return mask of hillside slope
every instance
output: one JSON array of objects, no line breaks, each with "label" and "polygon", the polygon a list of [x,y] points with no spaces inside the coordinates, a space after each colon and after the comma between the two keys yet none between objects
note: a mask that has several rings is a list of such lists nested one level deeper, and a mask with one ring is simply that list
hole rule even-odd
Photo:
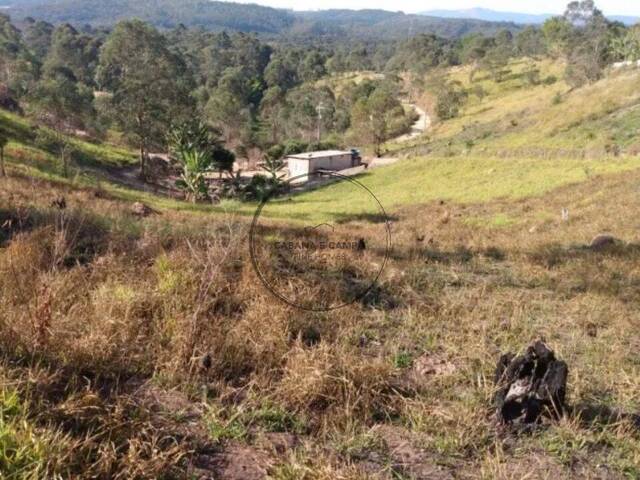
[{"label": "hillside slope", "polygon": [[[481,99],[471,93],[458,118],[436,123],[426,134],[408,142],[387,145],[387,155],[402,158],[398,163],[370,171],[358,177],[359,181],[372,190],[390,212],[403,207],[441,199],[465,203],[485,202],[501,197],[515,199],[541,195],[565,184],[587,181],[597,176],[640,168],[640,140],[637,133],[640,120],[640,94],[636,87],[640,77],[640,71],[616,73],[593,85],[572,91],[560,80],[529,85],[524,73],[530,66],[525,61],[510,64],[512,74],[500,83],[479,74],[473,84],[469,82],[469,68],[453,68],[449,74],[451,79],[460,81],[464,87],[481,86],[484,93]],[[144,195],[129,188],[134,185],[118,185],[118,167],[129,166],[134,171],[135,153],[105,144],[76,140],[73,169],[90,183],[95,176],[102,179],[104,188],[110,188],[124,199]],[[59,178],[60,168],[53,152],[37,142],[35,134],[28,121],[4,112],[0,120],[15,135],[7,150],[9,166],[54,178]],[[341,183],[272,202],[269,214],[275,218],[332,220],[331,215],[321,209],[330,198],[342,197],[346,200],[340,215],[355,218],[364,208],[356,199],[348,200],[351,188]],[[228,200],[219,205],[191,205],[148,195],[145,200],[157,206],[211,212],[233,212],[251,217],[255,208],[254,204]],[[550,61],[537,64],[542,79],[560,76],[562,65]],[[429,95],[422,102],[430,103]]]},{"label": "hillside slope", "polygon": [[[637,88],[640,71],[616,73],[590,86],[571,91],[560,77],[562,64],[550,62],[536,64],[542,81],[529,85],[524,72],[531,67],[527,62],[514,62],[509,67],[511,72],[504,81],[497,82],[480,74],[470,84],[468,68],[452,68],[448,78],[458,81],[472,93],[474,86],[481,86],[484,93],[480,99],[471,93],[459,116],[454,119],[438,122],[424,135],[408,142],[387,145],[387,155],[402,159],[393,165],[370,170],[357,179],[371,190],[391,212],[404,206],[430,202],[441,199],[470,204],[502,198],[517,199],[541,195],[567,184],[587,181],[598,175],[640,169],[640,139],[637,134],[640,121],[640,93]],[[329,218],[322,208],[331,198],[344,198],[346,202],[340,215],[357,217],[366,207],[350,196],[350,185],[339,183],[322,189],[280,201],[269,209],[270,214],[302,219],[319,214],[326,222]],[[427,106],[434,100],[428,93],[423,102]]]},{"label": "hillside slope", "polygon": [[[521,24],[542,24],[548,19],[558,14],[535,14],[516,12],[499,11],[477,7],[468,9],[452,10],[441,9],[437,10],[426,10],[420,14],[445,18],[462,18],[498,22],[511,22]],[[607,18],[612,21],[618,21],[628,25],[633,25],[639,21],[640,17],[635,16],[613,15],[607,15]]]},{"label": "hillside slope", "polygon": [[[249,222],[230,207],[181,212],[182,205],[129,190],[132,200],[153,201],[158,211],[143,219],[133,213],[126,198],[107,194],[99,187],[39,178],[16,165],[21,144],[14,144],[9,178],[0,178],[0,441],[4,474],[11,478],[116,478],[319,479],[465,478],[502,480],[551,475],[555,478],[638,478],[640,465],[638,331],[640,324],[640,249],[638,235],[640,169],[581,177],[578,160],[494,159],[492,172],[483,158],[418,158],[377,170],[362,178],[390,208],[396,195],[405,203],[392,209],[392,250],[390,255],[369,247],[351,268],[359,273],[388,262],[376,289],[369,296],[342,309],[320,313],[301,311],[283,304],[262,286],[253,269],[247,241]],[[542,336],[569,365],[568,408],[565,418],[538,426],[533,434],[515,435],[497,428],[491,414],[494,363],[502,352],[520,352],[530,340]],[[345,215],[334,227],[350,234],[375,230],[370,218]],[[592,236],[611,231],[620,242],[600,251],[587,247]],[[310,212],[294,197],[290,217],[326,210],[318,201]],[[506,187],[522,184],[519,195],[504,195]],[[322,190],[299,197],[313,203]],[[344,193],[338,185],[325,189],[338,197]],[[337,298],[346,293],[341,287],[332,292]],[[66,199],[62,211],[54,200]],[[282,271],[283,288],[290,280]],[[344,212],[352,211],[344,197]]]}]

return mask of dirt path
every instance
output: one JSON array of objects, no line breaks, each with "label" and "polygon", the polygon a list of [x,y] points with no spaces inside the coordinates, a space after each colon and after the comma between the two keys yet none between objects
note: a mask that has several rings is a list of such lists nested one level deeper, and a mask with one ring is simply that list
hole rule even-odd
[{"label": "dirt path", "polygon": [[[409,141],[421,135],[431,127],[431,118],[423,108],[411,103],[405,103],[406,106],[409,106],[415,109],[419,116],[412,126],[410,132],[389,140],[388,142],[392,142],[401,143]],[[396,157],[384,157],[380,158],[373,158],[369,164],[369,168],[374,168],[392,164],[400,159]]]},{"label": "dirt path", "polygon": [[412,126],[410,132],[390,140],[388,142],[405,142],[417,137],[429,128],[431,124],[431,120],[427,112],[420,107],[414,104],[410,103],[406,103],[405,105],[415,109],[419,116]]}]

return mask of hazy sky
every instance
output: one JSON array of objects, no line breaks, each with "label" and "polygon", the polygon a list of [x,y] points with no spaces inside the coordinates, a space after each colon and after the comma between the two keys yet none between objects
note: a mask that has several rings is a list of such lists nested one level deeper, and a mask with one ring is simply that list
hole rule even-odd
[{"label": "hazy sky", "polygon": [[[298,10],[311,10],[337,8],[362,9],[369,8],[377,8],[394,11],[400,10],[409,13],[435,9],[464,9],[479,6],[495,10],[529,13],[562,13],[568,1],[540,0],[533,2],[525,2],[513,0],[241,0],[245,3],[254,3],[283,8],[292,8]],[[596,5],[607,14],[634,15],[640,16],[640,2],[636,0],[612,0],[596,1]]]}]

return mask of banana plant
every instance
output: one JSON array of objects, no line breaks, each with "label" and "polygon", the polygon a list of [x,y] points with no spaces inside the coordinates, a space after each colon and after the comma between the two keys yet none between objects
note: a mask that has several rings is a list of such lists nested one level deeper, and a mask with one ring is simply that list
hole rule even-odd
[{"label": "banana plant", "polygon": [[167,141],[172,157],[182,165],[182,172],[180,179],[176,181],[176,186],[186,191],[188,199],[194,202],[209,199],[209,195],[206,174],[217,170],[221,177],[223,172],[232,172],[235,159],[235,155],[224,147],[218,133],[212,130],[204,123],[198,119],[193,119],[174,126],[167,135]]},{"label": "banana plant", "polygon": [[187,193],[187,198],[195,203],[199,200],[203,200],[208,198],[208,189],[205,174],[211,171],[212,161],[212,157],[209,151],[191,147],[179,150],[177,157],[183,167],[183,171],[180,178],[176,183],[178,187],[184,189]]}]

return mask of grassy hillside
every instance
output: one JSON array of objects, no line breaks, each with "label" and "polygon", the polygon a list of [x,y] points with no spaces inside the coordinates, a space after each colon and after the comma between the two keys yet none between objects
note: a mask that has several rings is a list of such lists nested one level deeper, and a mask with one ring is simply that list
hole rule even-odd
[{"label": "grassy hillside", "polygon": [[[50,175],[54,177],[61,175],[62,169],[58,161],[58,155],[55,147],[47,138],[47,129],[43,127],[37,127],[25,118],[0,109],[0,128],[8,134],[10,141],[5,151],[8,163],[15,168],[25,170],[36,170],[43,174]],[[72,153],[72,164],[80,174],[84,169],[95,174],[94,169],[106,169],[133,165],[137,161],[135,154],[126,148],[108,144],[97,140],[93,142],[77,138],[70,138],[70,149]]]},{"label": "grassy hillside", "polygon": [[[543,83],[533,86],[525,83],[523,71],[528,66],[524,61],[510,65],[512,73],[505,81],[498,83],[479,74],[473,85],[481,85],[486,95],[480,100],[472,95],[458,118],[435,123],[434,128],[412,142],[388,145],[389,156],[408,157],[393,165],[372,170],[358,177],[359,181],[373,192],[387,209],[393,211],[403,206],[419,204],[441,199],[470,204],[502,198],[515,199],[541,195],[563,185],[587,181],[595,176],[640,168],[640,138],[638,132],[640,110],[639,71],[614,75],[591,86],[572,91],[560,80],[562,65],[550,61],[537,64],[542,79],[555,77],[556,81],[550,85]],[[269,214],[285,218],[328,220],[361,214],[369,206],[358,203],[360,197],[349,184],[340,183],[312,192],[282,200],[269,208]],[[450,77],[470,89],[469,68],[452,70]],[[333,199],[342,199],[340,212],[329,213],[325,207]]]},{"label": "grassy hillside", "polygon": [[[91,476],[135,478],[189,478],[200,475],[234,480],[232,469],[273,478],[423,478],[424,472],[480,478],[521,478],[533,471],[553,472],[556,478],[596,477],[604,468],[610,478],[637,478],[640,438],[633,426],[640,376],[637,360],[638,296],[637,193],[640,171],[596,177],[534,197],[485,201],[468,205],[435,201],[394,212],[393,251],[378,290],[364,301],[333,312],[317,314],[287,308],[261,287],[251,267],[246,240],[248,222],[163,208],[161,213],[142,220],[131,214],[128,202],[83,189],[20,176],[0,180],[0,301],[2,466],[9,478]],[[570,365],[569,414],[563,421],[539,429],[535,434],[515,437],[498,433],[489,414],[492,369],[500,352],[515,350],[541,334]],[[624,242],[599,253],[584,247],[600,231],[611,231]],[[368,250],[355,267],[366,271],[382,260],[380,251]],[[368,223],[357,220],[336,226],[347,231],[367,231]],[[65,212],[49,206],[61,194],[68,200]],[[569,206],[569,222],[560,220],[560,209]]]},{"label": "grassy hillside", "polygon": [[[375,480],[434,478],[514,479],[527,478],[640,478],[639,400],[640,248],[638,237],[640,162],[630,149],[634,142],[637,73],[622,74],[571,93],[561,82],[524,88],[518,73],[505,83],[480,80],[489,93],[477,104],[473,98],[457,119],[441,123],[413,145],[389,146],[408,158],[358,177],[379,197],[392,218],[392,248],[377,288],[363,299],[337,311],[317,313],[298,310],[281,303],[262,287],[254,272],[247,243],[249,221],[256,205],[228,202],[215,206],[191,205],[95,180],[96,174],[133,161],[133,155],[112,146],[77,141],[83,175],[63,182],[51,153],[38,143],[27,121],[5,113],[0,120],[16,134],[9,148],[10,178],[0,179],[0,471],[8,478],[169,478]],[[520,352],[530,340],[542,336],[569,365],[568,412],[561,420],[543,424],[528,434],[516,435],[497,427],[491,414],[494,364],[502,351]],[[377,234],[377,227],[344,182],[276,202],[268,214],[295,229],[298,221],[331,220],[339,233]],[[384,252],[370,247],[353,263],[354,272],[368,274],[384,261]],[[604,231],[615,235],[619,241],[601,251],[587,247],[593,236]],[[131,201],[143,199],[159,211],[143,219],[131,212]],[[466,135],[475,123],[491,133],[470,143]],[[339,284],[327,294],[338,300],[348,293]],[[68,207],[60,211],[51,200],[64,196]],[[457,69],[451,73],[466,82],[469,73]],[[611,136],[621,149],[605,151]],[[285,272],[280,288],[292,288]],[[558,66],[542,65],[549,76]]]},{"label": "grassy hillside", "polygon": [[[638,71],[612,73],[607,79],[573,91],[562,80],[563,64],[547,61],[534,63],[541,82],[533,85],[526,81],[526,72],[532,64],[522,61],[509,65],[509,73],[502,82],[498,83],[479,72],[470,83],[471,67],[455,68],[448,77],[459,82],[470,92],[468,101],[457,118],[438,123],[426,138],[418,139],[410,153],[441,152],[450,155],[483,154],[481,155],[514,156],[601,158],[615,152],[633,154],[638,151],[637,123],[640,94],[636,88],[639,77]],[[480,98],[472,92],[480,87],[486,96]],[[405,149],[407,145],[397,145],[390,150]]]},{"label": "grassy hillside", "polygon": [[[572,91],[560,80],[550,85],[544,83],[534,86],[525,84],[522,72],[528,66],[523,61],[510,66],[512,73],[505,81],[498,83],[479,74],[474,85],[481,85],[486,95],[480,100],[472,95],[458,118],[436,123],[430,131],[410,143],[388,144],[389,156],[409,157],[393,165],[372,170],[358,177],[358,181],[371,190],[390,213],[404,206],[420,204],[436,200],[447,200],[469,204],[504,198],[517,199],[541,195],[563,185],[585,181],[600,175],[640,168],[640,139],[637,135],[640,110],[640,93],[636,88],[640,73],[630,72],[614,75],[591,86]],[[108,174],[110,167],[135,164],[135,154],[113,146],[76,140],[76,171],[89,173],[78,180],[89,186],[96,175],[103,180],[102,187],[123,198],[132,199],[140,197],[159,208],[185,209],[211,213],[253,215],[256,205],[227,200],[217,206],[195,206],[136,192],[116,183]],[[323,221],[356,217],[371,207],[350,184],[338,183],[321,189],[272,202],[265,214],[277,218]],[[40,147],[28,121],[4,112],[0,120],[10,130],[16,131],[16,141],[8,146],[9,162],[30,166],[48,175],[60,173],[55,156]],[[562,65],[550,62],[538,63],[541,78],[560,77]],[[469,87],[469,69],[453,69],[449,76]],[[340,198],[339,212],[326,209],[327,203]],[[349,76],[332,81],[337,84],[354,79]]]}]

